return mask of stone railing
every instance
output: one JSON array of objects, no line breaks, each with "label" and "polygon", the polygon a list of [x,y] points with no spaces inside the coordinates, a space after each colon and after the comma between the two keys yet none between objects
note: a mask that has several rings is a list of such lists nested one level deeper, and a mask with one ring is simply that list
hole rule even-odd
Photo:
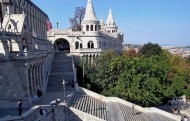
[{"label": "stone railing", "polygon": [[[43,105],[39,105],[41,106],[35,106],[30,109],[24,113],[20,116],[16,116],[1,118],[0,120],[3,121],[16,121],[14,120],[19,121],[53,121],[51,120],[57,121],[61,121],[65,119],[65,109],[66,111],[65,105],[53,106]],[[47,111],[47,116],[41,116],[39,112],[40,107],[41,108],[46,109]]]},{"label": "stone railing", "polygon": [[81,36],[85,33],[81,32],[70,32],[69,31],[68,36]]},{"label": "stone railing", "polygon": [[90,96],[103,101],[108,102],[115,102],[123,104],[127,106],[132,107],[133,104],[137,110],[147,113],[157,113],[159,114],[175,120],[177,121],[181,121],[181,117],[167,112],[154,107],[146,108],[139,106],[130,102],[124,100],[117,97],[106,97],[102,95],[96,93],[81,87],[79,87],[77,91],[84,93]]},{"label": "stone railing", "polygon": [[22,59],[32,59],[33,58],[45,56],[47,53],[47,51],[45,50],[40,50],[38,51],[34,51],[20,52],[10,52],[10,58],[13,59],[17,59],[15,60]]},{"label": "stone railing", "polygon": [[106,50],[107,49],[97,48],[83,48],[79,49],[80,52],[89,53],[87,52],[92,53],[100,53]]}]

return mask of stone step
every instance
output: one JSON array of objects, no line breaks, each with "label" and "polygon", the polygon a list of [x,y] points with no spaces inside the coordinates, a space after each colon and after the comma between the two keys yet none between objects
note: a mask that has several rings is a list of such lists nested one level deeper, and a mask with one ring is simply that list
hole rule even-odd
[{"label": "stone step", "polygon": [[[77,91],[73,97],[72,101],[70,103],[70,107],[72,107],[79,110],[89,114],[105,120],[107,120],[107,114],[106,107],[106,103],[102,101],[95,98],[89,96],[85,94],[78,92]],[[103,115],[100,114],[104,113],[103,114]]]}]

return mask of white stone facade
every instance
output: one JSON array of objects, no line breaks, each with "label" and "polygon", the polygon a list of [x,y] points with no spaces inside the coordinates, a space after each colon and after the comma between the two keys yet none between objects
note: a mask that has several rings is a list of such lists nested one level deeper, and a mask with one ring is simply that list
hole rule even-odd
[{"label": "white stone facade", "polygon": [[53,56],[52,43],[48,41],[46,36],[48,28],[47,23],[50,21],[47,15],[29,0],[0,0],[0,61],[0,104],[0,108],[5,108],[8,107],[9,109],[11,104],[7,105],[10,100],[15,103],[20,97],[30,105],[32,102],[32,98],[37,94],[37,90],[41,90],[44,92],[46,88],[47,82],[47,77]]},{"label": "white stone facade", "polygon": [[104,51],[110,49],[111,49],[118,53],[122,51],[123,35],[123,34],[118,32],[118,28],[114,19],[111,9],[110,10],[108,15],[108,19],[105,25],[104,22],[101,18],[101,21],[98,21],[96,16],[95,13],[93,5],[92,0],[88,0],[85,15],[83,20],[81,24],[82,30],[82,31],[62,30],[50,29],[47,33],[48,40],[54,43],[59,39],[61,38],[65,40],[69,43],[69,49],[70,53],[76,56],[81,56],[79,57],[85,56],[85,57],[91,65],[95,57],[99,55]]}]

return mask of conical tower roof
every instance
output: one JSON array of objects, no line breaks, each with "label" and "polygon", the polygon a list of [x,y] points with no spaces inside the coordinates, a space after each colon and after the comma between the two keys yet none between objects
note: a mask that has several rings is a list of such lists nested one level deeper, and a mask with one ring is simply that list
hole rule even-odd
[{"label": "conical tower roof", "polygon": [[105,24],[103,18],[101,17],[100,21],[100,25],[104,25]]},{"label": "conical tower roof", "polygon": [[85,16],[83,20],[84,21],[89,21],[87,20],[92,21],[97,21],[96,15],[95,14],[93,5],[92,0],[88,0],[86,9]]},{"label": "conical tower roof", "polygon": [[111,8],[110,8],[107,20],[107,24],[106,22],[107,26],[112,25],[116,25],[115,22],[112,12]]}]

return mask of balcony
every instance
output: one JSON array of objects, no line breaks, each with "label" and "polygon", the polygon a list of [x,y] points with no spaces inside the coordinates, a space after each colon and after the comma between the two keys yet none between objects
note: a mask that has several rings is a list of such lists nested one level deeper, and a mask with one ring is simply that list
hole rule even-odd
[{"label": "balcony", "polygon": [[38,51],[34,51],[20,52],[16,51],[18,52],[10,52],[10,57],[11,59],[20,60],[24,60],[36,58],[42,57],[47,55],[47,51],[45,50],[40,50]]}]

